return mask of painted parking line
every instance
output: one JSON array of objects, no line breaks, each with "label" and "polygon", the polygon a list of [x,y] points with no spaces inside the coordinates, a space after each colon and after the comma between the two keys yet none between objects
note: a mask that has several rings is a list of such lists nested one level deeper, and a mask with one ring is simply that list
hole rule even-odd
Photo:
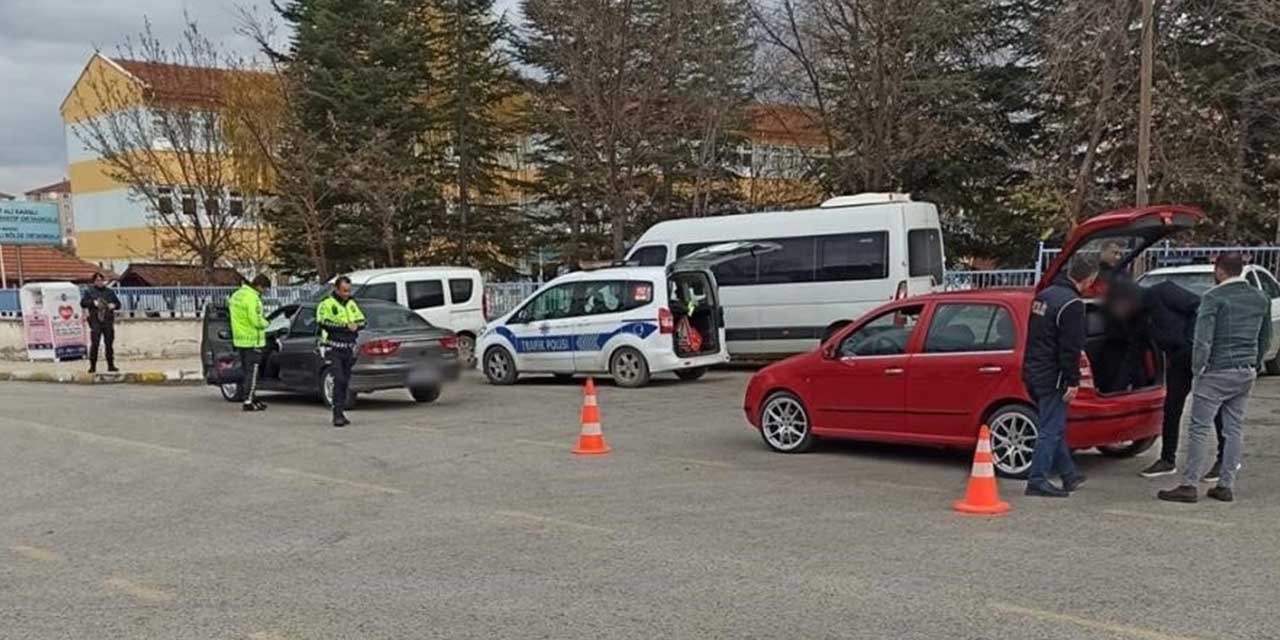
[{"label": "painted parking line", "polygon": [[108,588],[148,603],[160,603],[171,602],[176,598],[173,594],[157,589],[141,585],[122,577],[113,577],[104,581],[104,585]]},{"label": "painted parking line", "polygon": [[44,562],[56,562],[61,561],[62,557],[53,551],[25,545],[15,545],[10,547],[11,552],[29,559]]},{"label": "painted parking line", "polygon": [[951,490],[933,486],[921,485],[880,480],[860,479],[855,482],[858,484],[869,485],[894,489],[904,489],[908,490],[942,494],[943,493],[951,493]]},{"label": "painted parking line", "polygon": [[277,468],[273,470],[279,474],[308,479],[323,484],[333,484],[351,487],[391,495],[404,494],[403,490],[382,485],[362,482],[288,468]]},{"label": "painted parking line", "polygon": [[249,640],[289,640],[288,637],[280,633],[272,631],[260,631],[256,632],[252,632],[247,636]]},{"label": "painted parking line", "polygon": [[522,438],[513,438],[512,442],[523,444],[538,446],[566,451],[568,451],[572,448],[570,444],[538,440]]},{"label": "painted parking line", "polygon": [[1145,519],[1158,521],[1197,525],[1218,528],[1231,528],[1235,526],[1234,522],[1153,513],[1115,509],[1102,510],[1102,513],[1116,516]]},{"label": "painted parking line", "polygon": [[739,468],[735,464],[727,462],[694,458],[690,458],[674,456],[660,455],[654,456],[659,459],[690,464],[719,468],[726,468],[730,469]]},{"label": "painted parking line", "polygon": [[0,424],[8,423],[18,425],[45,432],[69,435],[90,442],[133,448],[152,452],[183,455],[191,453],[190,450],[112,436],[54,426],[31,421],[6,417],[0,420]]},{"label": "painted parking line", "polygon": [[496,514],[505,517],[561,527],[606,534],[617,534],[617,530],[567,520],[520,511],[510,510],[497,510]]},{"label": "painted parking line", "polygon": [[1064,623],[1121,636],[1143,640],[1201,640],[1190,636],[1173,635],[1150,629],[1127,625],[1111,623],[1079,616],[1019,606],[1007,603],[996,602],[989,605],[994,609],[1001,612],[1039,619],[1050,622]]}]

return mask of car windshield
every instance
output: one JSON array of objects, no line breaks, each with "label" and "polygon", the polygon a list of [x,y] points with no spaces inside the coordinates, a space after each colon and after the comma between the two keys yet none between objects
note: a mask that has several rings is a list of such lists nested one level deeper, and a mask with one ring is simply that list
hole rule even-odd
[{"label": "car windshield", "polygon": [[368,328],[372,330],[389,331],[399,331],[416,329],[421,330],[429,329],[431,325],[414,312],[401,307],[382,305],[367,305],[363,310]]},{"label": "car windshield", "polygon": [[1138,284],[1145,287],[1150,287],[1162,282],[1172,282],[1198,295],[1202,295],[1215,284],[1214,277],[1211,272],[1167,272],[1165,273],[1149,273],[1138,279]]}]

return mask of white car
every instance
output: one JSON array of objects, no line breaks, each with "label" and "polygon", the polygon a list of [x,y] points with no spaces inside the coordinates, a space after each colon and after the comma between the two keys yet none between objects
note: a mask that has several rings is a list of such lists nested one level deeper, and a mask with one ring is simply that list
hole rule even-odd
[{"label": "white car", "polygon": [[746,242],[710,246],[666,267],[618,267],[571,273],[551,281],[509,313],[489,324],[477,343],[480,367],[493,385],[513,384],[520,374],[547,373],[570,379],[574,374],[609,374],[620,387],[643,387],[655,373],[673,372],[684,381],[700,378],[710,366],[728,362],[722,308],[712,266],[747,255],[776,251],[777,244]]},{"label": "white car", "polygon": [[346,274],[352,280],[354,295],[358,298],[387,300],[408,307],[433,326],[450,329],[457,335],[458,358],[468,366],[473,363],[476,339],[484,329],[485,323],[483,302],[484,292],[483,278],[477,269],[462,267],[407,267],[364,270]]},{"label": "white car", "polygon": [[[1263,267],[1250,264],[1244,267],[1244,276],[1249,284],[1257,288],[1271,300],[1271,313],[1273,332],[1273,338],[1268,352],[1264,357],[1267,374],[1280,374],[1280,284],[1270,271]],[[1142,275],[1136,282],[1142,286],[1151,286],[1160,282],[1169,281],[1179,285],[1198,295],[1202,295],[1210,288],[1215,285],[1213,264],[1196,264],[1183,266],[1154,269]]]}]

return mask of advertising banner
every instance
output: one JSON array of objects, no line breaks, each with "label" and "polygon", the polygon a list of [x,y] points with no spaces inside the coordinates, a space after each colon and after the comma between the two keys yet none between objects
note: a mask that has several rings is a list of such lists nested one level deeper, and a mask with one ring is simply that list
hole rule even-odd
[{"label": "advertising banner", "polygon": [[23,318],[24,338],[30,360],[72,360],[84,358],[87,354],[88,336],[84,317],[80,305],[80,290],[76,285],[69,283],[34,283],[23,287],[20,294]]},{"label": "advertising banner", "polygon": [[52,245],[59,246],[62,242],[60,221],[58,203],[18,201],[0,201],[0,244]]}]

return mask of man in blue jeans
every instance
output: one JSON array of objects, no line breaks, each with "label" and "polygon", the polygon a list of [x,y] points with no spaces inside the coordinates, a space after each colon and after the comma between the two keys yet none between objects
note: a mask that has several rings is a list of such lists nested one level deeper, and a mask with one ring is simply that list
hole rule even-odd
[{"label": "man in blue jeans", "polygon": [[1217,485],[1206,493],[1209,497],[1224,502],[1234,501],[1233,488],[1242,453],[1242,431],[1248,398],[1271,340],[1270,300],[1242,277],[1244,263],[1240,254],[1224,254],[1215,263],[1215,279],[1218,284],[1203,295],[1197,316],[1192,357],[1193,385],[1193,401],[1188,435],[1189,449],[1181,486],[1157,493],[1159,500],[1193,503],[1198,500],[1197,484],[1209,463],[1208,436],[1215,415],[1221,411],[1224,441],[1220,474]]},{"label": "man in blue jeans", "polygon": [[[1058,275],[1051,284],[1037,295],[1032,305],[1022,375],[1026,389],[1038,408],[1038,428],[1025,495],[1044,497],[1066,497],[1084,482],[1085,476],[1077,472],[1065,439],[1067,407],[1076,396],[1081,375],[1079,363],[1086,336],[1085,304],[1079,293],[1090,288],[1098,274],[1098,262],[1092,255],[1078,255],[1072,259],[1065,272]],[[1055,472],[1062,478],[1062,487],[1055,486],[1047,479]]]}]

